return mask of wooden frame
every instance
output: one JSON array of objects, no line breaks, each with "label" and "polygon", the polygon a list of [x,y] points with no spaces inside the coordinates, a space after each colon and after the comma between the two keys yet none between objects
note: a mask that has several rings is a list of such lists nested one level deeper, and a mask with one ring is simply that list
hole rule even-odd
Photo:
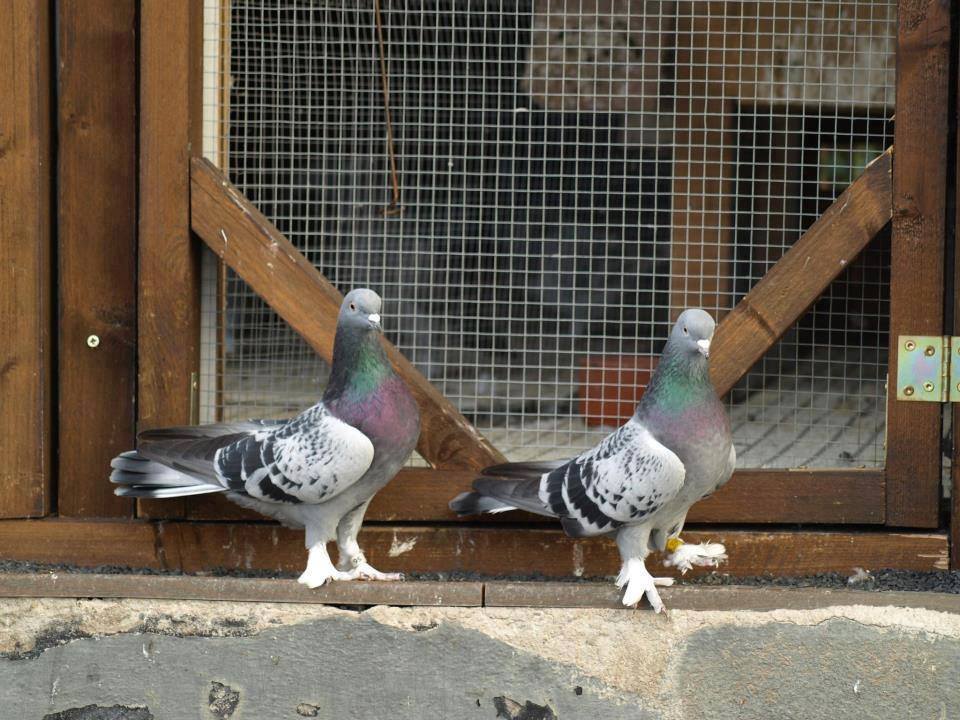
[{"label": "wooden frame", "polygon": [[[945,329],[943,313],[948,131],[949,63],[951,17],[949,0],[935,0],[923,4],[899,2],[897,56],[897,111],[894,142],[896,150],[893,181],[893,207],[888,378],[896,378],[899,335],[942,335]],[[887,524],[893,526],[938,527],[941,474],[941,405],[933,403],[900,402],[890,390],[887,409]]]},{"label": "wooden frame", "polygon": [[137,3],[133,0],[62,0],[59,4],[58,185],[60,335],[59,372],[59,459],[58,511],[61,516],[104,517],[130,517],[133,509],[130,501],[115,496],[103,477],[113,455],[130,448],[135,441],[137,258],[137,73],[136,34]]},{"label": "wooden frame", "polygon": [[53,399],[52,266],[52,221],[51,85],[52,27],[49,2],[10,2],[0,4],[0,123],[0,309],[6,340],[0,353],[0,433],[4,441],[4,461],[0,476],[0,517],[29,517],[46,515],[52,509],[53,440],[52,427]]},{"label": "wooden frame", "polygon": [[[199,152],[202,3],[158,0],[98,0],[96,13],[77,0],[62,0],[60,20],[58,237],[60,281],[60,484],[54,493],[51,424],[51,137],[52,29],[47,4],[15,3],[0,11],[0,47],[12,58],[0,71],[0,94],[24,101],[0,103],[0,206],[17,208],[18,219],[1,212],[3,273],[14,262],[30,271],[0,284],[4,307],[23,324],[13,330],[16,341],[0,361],[0,388],[15,387],[20,401],[38,409],[27,428],[0,405],[0,435],[14,436],[15,471],[0,475],[0,517],[42,516],[59,506],[61,519],[0,521],[0,556],[40,561],[115,564],[194,571],[220,567],[300,570],[304,554],[300,537],[220,500],[142,503],[135,522],[131,505],[110,495],[105,461],[132,442],[134,418],[141,428],[191,421],[190,380],[199,365],[199,245],[190,228],[271,303],[321,354],[329,357],[339,294],[212,165],[192,157]],[[903,7],[900,17],[896,153],[884,152],[723,321],[715,344],[713,374],[719,388],[726,391],[773,344],[891,217],[893,222],[892,345],[897,333],[942,334],[943,325],[949,5],[942,0]],[[853,566],[932,570],[946,567],[947,537],[943,534],[883,532],[881,526],[933,528],[939,519],[940,405],[889,401],[889,465],[881,470],[741,470],[729,485],[692,509],[691,523],[769,525],[796,523],[873,526],[875,531],[785,532],[710,528],[709,537],[729,543],[732,574],[846,572]],[[387,569],[411,571],[606,575],[617,568],[612,543],[568,540],[550,521],[519,513],[461,520],[447,510],[447,499],[468,487],[477,468],[503,459],[394,349],[389,351],[426,410],[421,452],[435,468],[406,468],[371,504],[363,542],[372,560]],[[720,238],[731,180],[708,175],[712,157],[678,159],[708,169],[684,173],[716,182],[717,206],[674,210],[714,216]],[[691,258],[679,244],[673,261],[707,267],[709,277],[727,277],[720,240],[717,257]],[[960,545],[960,442],[955,442],[953,545]],[[731,290],[706,283],[685,289],[710,307]],[[680,128],[725,147],[723,125]],[[90,334],[99,336],[102,355],[85,344]],[[960,333],[960,300],[954,295],[956,332]],[[960,286],[960,261],[954,256],[955,287]],[[85,404],[95,393],[103,401],[89,411]],[[130,36],[137,21],[141,35],[139,47]],[[137,90],[141,115],[131,112]],[[954,408],[954,428],[960,428],[960,410]],[[694,526],[689,538],[708,537]]]}]

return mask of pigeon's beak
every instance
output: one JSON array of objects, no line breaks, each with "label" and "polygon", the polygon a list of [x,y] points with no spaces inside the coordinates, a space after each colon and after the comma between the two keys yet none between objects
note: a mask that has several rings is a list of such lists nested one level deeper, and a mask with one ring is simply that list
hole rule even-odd
[{"label": "pigeon's beak", "polygon": [[368,315],[368,320],[371,325],[377,330],[382,331],[382,327],[380,321],[380,316],[377,312],[372,314]]},{"label": "pigeon's beak", "polygon": [[700,353],[705,357],[709,358],[709,354],[711,341],[710,339],[702,339],[697,341],[697,345]]}]

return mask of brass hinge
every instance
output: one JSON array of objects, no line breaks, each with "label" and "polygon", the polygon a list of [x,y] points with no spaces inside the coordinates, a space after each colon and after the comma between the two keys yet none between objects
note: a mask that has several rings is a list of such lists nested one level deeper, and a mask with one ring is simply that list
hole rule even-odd
[{"label": "brass hinge", "polygon": [[898,336],[897,370],[897,400],[916,401],[943,403],[960,401],[960,336]]}]

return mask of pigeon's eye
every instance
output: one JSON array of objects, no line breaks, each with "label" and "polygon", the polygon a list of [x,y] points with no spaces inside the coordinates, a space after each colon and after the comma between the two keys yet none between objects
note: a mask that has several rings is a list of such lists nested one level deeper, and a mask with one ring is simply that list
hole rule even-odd
[{"label": "pigeon's eye", "polygon": [[358,309],[357,308],[355,303],[351,302],[349,305],[349,309],[354,312]]},{"label": "pigeon's eye", "polygon": [[682,329],[684,334],[687,335],[688,335],[688,328],[684,326]]}]

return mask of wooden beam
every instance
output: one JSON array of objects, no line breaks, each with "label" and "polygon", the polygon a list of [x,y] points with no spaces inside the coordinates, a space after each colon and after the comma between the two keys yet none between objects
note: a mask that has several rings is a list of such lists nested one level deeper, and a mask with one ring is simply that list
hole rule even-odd
[{"label": "wooden beam", "polygon": [[[218,169],[205,159],[195,158],[191,164],[192,226],[197,235],[327,361],[331,360],[337,317],[343,297],[264,215],[237,190]],[[394,367],[407,384],[420,406],[422,426],[418,448],[421,455],[435,467],[449,469],[477,469],[506,460],[459,412],[392,344],[385,340],[384,346]]]},{"label": "wooden beam", "polygon": [[[191,422],[191,375],[199,370],[200,304],[200,246],[191,241],[189,163],[192,152],[200,150],[202,57],[202,1],[140,0],[140,122],[138,302],[138,430]],[[142,500],[139,506],[177,515],[184,506],[178,501],[158,505]]]},{"label": "wooden beam", "polygon": [[[960,403],[951,403],[952,421],[951,427],[952,441],[950,529],[950,549],[951,569],[960,571]],[[954,252],[953,283],[953,335],[960,335],[960,254],[955,247]],[[954,209],[954,238],[960,238],[960,142],[956,142],[956,154],[954,166],[954,190],[956,195]],[[957,93],[955,97],[956,104],[954,118],[960,118],[960,73],[957,73]],[[955,47],[960,58],[960,42]]]},{"label": "wooden beam", "polygon": [[850,263],[891,218],[892,166],[893,149],[890,148],[871,163],[860,176],[783,256],[719,324],[711,353],[711,377],[720,395],[727,393],[809,308],[829,285]]},{"label": "wooden beam", "polygon": [[950,0],[932,0],[920,3],[899,1],[897,44],[895,147],[890,279],[890,311],[888,376],[891,380],[887,409],[887,524],[897,527],[938,527],[941,472],[941,405],[934,403],[897,401],[892,382],[897,376],[898,338],[902,335],[943,335],[944,263],[948,155],[951,6]]},{"label": "wooden beam", "polygon": [[58,512],[61,516],[112,517],[132,516],[134,504],[129,500],[115,496],[107,479],[111,457],[135,445],[136,344],[137,82],[137,0],[61,0],[58,6],[59,78],[58,109],[58,212],[60,328],[59,377],[59,455]]},{"label": "wooden beam", "polygon": [[[736,523],[759,524],[803,523],[812,524],[883,524],[885,508],[884,475],[882,470],[737,470],[729,484],[715,494],[693,506],[688,520],[697,523]],[[376,495],[366,515],[366,520],[376,522],[437,522],[465,524],[511,524],[557,526],[556,520],[518,511],[461,518],[449,510],[448,501],[457,494],[469,490],[476,473],[468,470],[444,470],[411,467],[402,469],[394,479]],[[263,521],[263,515],[241,508],[220,494],[191,498],[184,519],[201,520]]]},{"label": "wooden beam", "polygon": [[[302,571],[306,561],[303,532],[285,529],[274,524],[205,523],[173,521],[147,522],[52,520],[10,520],[0,522],[0,557],[11,560],[74,564],[80,566],[114,565],[179,570],[193,574],[217,570],[264,571],[295,574]],[[587,577],[615,575],[620,565],[615,543],[605,538],[573,540],[557,529],[525,529],[486,527],[385,526],[366,526],[358,539],[372,565],[382,570],[410,573],[473,573],[489,576]],[[690,541],[712,540],[725,543],[731,560],[721,570],[734,576],[771,575],[806,575],[825,572],[851,572],[856,566],[869,570],[888,568],[922,571],[943,570],[948,566],[947,534],[876,532],[749,531],[701,530],[693,528],[683,534]],[[660,565],[658,554],[647,564],[652,573],[675,573]],[[690,576],[707,572],[698,568]]]},{"label": "wooden beam", "polygon": [[0,4],[0,199],[0,312],[5,340],[0,351],[0,445],[3,461],[0,471],[0,517],[39,517],[51,511],[53,454],[52,449],[52,317],[51,208],[52,195],[51,110],[52,82],[50,60],[52,53],[50,2],[5,2]]}]

